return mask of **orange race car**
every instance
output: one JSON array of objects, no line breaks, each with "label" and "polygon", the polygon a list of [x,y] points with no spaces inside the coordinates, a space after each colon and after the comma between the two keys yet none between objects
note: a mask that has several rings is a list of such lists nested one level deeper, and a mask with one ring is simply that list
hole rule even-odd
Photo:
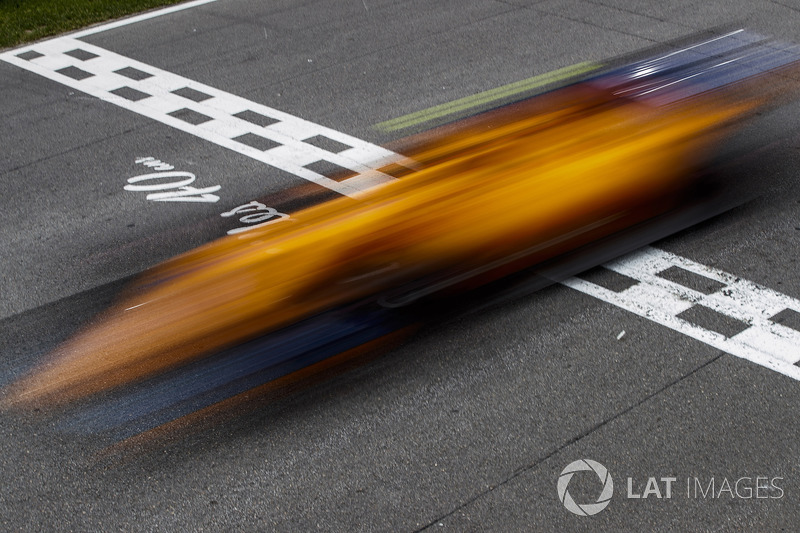
[{"label": "orange race car", "polygon": [[[607,70],[536,97],[484,113],[431,133],[408,150],[415,167],[396,181],[367,192],[356,201],[344,198],[305,209],[280,222],[221,239],[170,260],[145,275],[112,309],[55,351],[50,360],[8,388],[6,404],[23,405],[67,401],[174,369],[222,349],[266,336],[285,335],[281,343],[273,344],[260,369],[321,348],[307,339],[321,333],[318,327],[297,327],[316,317],[328,317],[323,336],[350,335],[355,330],[329,318],[341,308],[369,323],[380,322],[394,309],[426,307],[475,290],[662,215],[685,203],[694,190],[697,177],[730,127],[771,101],[784,87],[792,85],[798,57],[796,50],[743,31],[736,31]],[[359,343],[386,331],[361,329],[350,344]],[[314,361],[347,346],[327,342]],[[303,345],[293,350],[291,338]]]}]

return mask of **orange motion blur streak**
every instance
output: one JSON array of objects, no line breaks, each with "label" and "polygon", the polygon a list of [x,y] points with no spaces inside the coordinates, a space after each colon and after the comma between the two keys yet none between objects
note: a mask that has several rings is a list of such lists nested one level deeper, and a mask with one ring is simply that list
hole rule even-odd
[{"label": "orange motion blur streak", "polygon": [[[477,269],[544,242],[559,243],[527,256],[525,264],[538,262],[597,237],[599,231],[587,231],[606,220],[622,220],[626,226],[667,207],[656,200],[679,190],[722,126],[754,106],[707,99],[660,109],[620,99],[577,85],[547,96],[549,112],[516,119],[526,106],[488,116],[476,124],[417,149],[414,157],[422,163],[422,169],[364,195],[357,203],[350,199],[335,200],[300,212],[290,220],[219,240],[168,262],[149,275],[128,298],[107,312],[101,320],[58,348],[50,362],[11,387],[10,402],[24,404],[44,400],[60,402],[114,387],[185,363],[211,351],[259,336],[330,308],[358,300],[431,275]],[[618,224],[608,224],[599,233],[620,229]],[[643,215],[642,206],[657,205]]]}]

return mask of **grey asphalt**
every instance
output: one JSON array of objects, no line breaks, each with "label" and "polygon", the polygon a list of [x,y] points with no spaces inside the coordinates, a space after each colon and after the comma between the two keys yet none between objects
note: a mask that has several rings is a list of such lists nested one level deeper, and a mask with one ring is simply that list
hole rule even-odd
[{"label": "grey asphalt", "polygon": [[[108,449],[106,440],[74,430],[58,414],[0,414],[0,530],[209,530],[521,531],[538,530],[686,531],[795,530],[800,522],[800,424],[797,417],[800,383],[558,284],[520,300],[425,329],[381,357],[219,417],[197,417],[175,430]],[[376,123],[583,61],[604,60],[715,26],[736,23],[788,41],[800,42],[800,4],[792,2],[493,1],[220,1],[85,37],[86,42],[375,143],[392,142],[402,134],[379,133]],[[129,278],[164,259],[224,234],[220,213],[247,201],[305,183],[293,176],[0,61],[0,265],[0,385],[9,383],[104,308]],[[658,247],[800,298],[799,103],[791,103],[765,125],[778,138],[768,155],[751,161],[752,180],[770,183],[761,199],[657,243]],[[222,189],[218,204],[155,203],[122,188],[129,177],[143,173],[135,158],[151,155]],[[573,516],[561,503],[555,486],[564,466],[584,457],[604,464],[613,478],[616,491],[607,509],[592,517]],[[712,477],[717,482],[766,477],[782,489],[760,492],[761,498],[699,497],[685,486],[697,477],[705,488]],[[650,478],[676,477],[673,498],[627,498],[627,479],[639,494]],[[597,482],[583,472],[569,488],[576,500],[596,497]]]}]

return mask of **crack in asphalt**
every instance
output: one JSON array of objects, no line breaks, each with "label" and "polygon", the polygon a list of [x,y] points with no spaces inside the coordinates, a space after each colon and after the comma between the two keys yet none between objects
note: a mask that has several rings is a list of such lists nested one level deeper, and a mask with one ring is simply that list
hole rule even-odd
[{"label": "crack in asphalt", "polygon": [[778,0],[769,0],[770,2],[771,3],[788,9],[792,11],[794,11],[800,13],[800,9],[797,8],[777,1]]},{"label": "crack in asphalt", "polygon": [[[23,169],[45,162],[49,161],[62,156],[100,144],[104,144],[110,140],[133,133],[146,126],[134,126],[123,131],[92,140],[82,144],[77,145],[61,151],[52,153],[48,155],[31,160],[24,163],[0,172],[0,178]],[[99,101],[96,97],[88,97],[95,101]]]},{"label": "crack in asphalt", "polygon": [[438,517],[427,524],[415,530],[414,533],[422,532],[438,524],[463,509],[531,470],[539,466],[557,454],[570,446],[575,444],[614,421],[631,412],[660,394],[699,372],[725,356],[725,352],[719,351],[717,355],[685,374],[671,381],[662,387],[621,411],[601,421],[587,430],[567,440],[539,459],[516,470],[506,478],[473,496],[455,507],[450,511]]}]

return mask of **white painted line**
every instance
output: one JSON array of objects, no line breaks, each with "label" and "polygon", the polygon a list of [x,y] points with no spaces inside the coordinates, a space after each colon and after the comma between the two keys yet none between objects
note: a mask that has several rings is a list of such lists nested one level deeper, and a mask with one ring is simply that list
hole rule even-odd
[{"label": "white painted line", "polygon": [[203,5],[218,1],[216,0],[195,0],[189,2],[183,3],[134,16],[125,18],[108,23],[95,26],[68,35],[73,38],[78,38],[98,33],[158,17]]},{"label": "white painted line", "polygon": [[[229,149],[345,195],[354,196],[373,186],[392,181],[392,177],[379,171],[382,166],[404,160],[399,154],[345,134],[131,59],[70,37],[60,37],[0,54],[2,60],[103,100]],[[316,163],[356,176],[338,181],[320,173],[328,170],[313,167]],[[314,144],[329,145],[327,150]]]},{"label": "white painted line", "polygon": [[[800,367],[794,364],[800,361],[800,332],[769,320],[786,308],[800,313],[800,301],[749,281],[661,250],[646,247],[634,253],[604,265],[608,269],[632,278],[640,282],[618,293],[584,280],[573,278],[563,281],[564,285],[624,309],[734,355],[771,369],[800,381]],[[695,306],[701,306],[741,322],[746,329],[730,337],[707,329],[677,316]],[[678,267],[721,283],[721,287],[710,294],[704,294],[657,276],[671,267]]]}]

